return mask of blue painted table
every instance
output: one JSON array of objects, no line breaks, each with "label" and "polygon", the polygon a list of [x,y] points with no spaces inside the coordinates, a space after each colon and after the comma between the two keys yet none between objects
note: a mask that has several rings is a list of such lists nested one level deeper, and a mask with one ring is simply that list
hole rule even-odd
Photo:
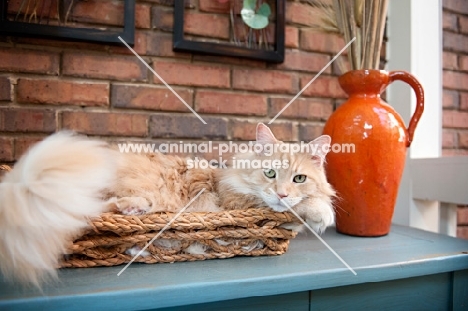
[{"label": "blue painted table", "polygon": [[468,241],[461,240],[400,226],[393,226],[389,236],[377,238],[359,238],[338,234],[332,227],[323,235],[324,240],[358,273],[355,277],[313,234],[301,235],[292,241],[288,252],[282,256],[270,257],[240,257],[229,259],[155,265],[133,264],[121,275],[116,276],[123,266],[105,268],[65,269],[60,272],[60,282],[45,286],[42,293],[32,289],[26,289],[0,281],[0,310],[142,310],[162,308],[166,310],[218,310],[227,309],[260,310],[325,310],[329,309],[358,310],[365,308],[372,310],[468,310]]}]

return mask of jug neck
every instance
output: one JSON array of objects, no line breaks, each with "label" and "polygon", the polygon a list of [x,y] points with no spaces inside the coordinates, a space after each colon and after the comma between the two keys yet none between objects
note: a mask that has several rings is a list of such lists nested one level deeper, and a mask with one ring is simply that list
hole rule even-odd
[{"label": "jug neck", "polygon": [[380,94],[385,90],[389,83],[389,77],[388,72],[381,70],[368,70],[353,70],[346,73],[339,77],[339,83],[343,90],[351,97],[359,96],[360,97],[376,97],[380,98]]}]

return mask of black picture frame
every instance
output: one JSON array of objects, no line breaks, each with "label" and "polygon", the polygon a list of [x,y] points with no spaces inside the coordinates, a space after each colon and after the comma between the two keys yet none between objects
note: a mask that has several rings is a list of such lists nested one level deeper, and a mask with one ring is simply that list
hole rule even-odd
[{"label": "black picture frame", "polygon": [[79,28],[62,26],[38,24],[15,21],[9,21],[7,18],[8,0],[3,0],[0,6],[0,34],[15,36],[19,36],[40,37],[52,39],[87,41],[97,43],[123,44],[118,38],[119,36],[130,45],[134,45],[135,21],[135,0],[124,0],[124,25],[121,31],[112,29],[106,30],[90,28]]},{"label": "black picture frame", "polygon": [[281,63],[284,61],[285,39],[285,10],[286,0],[276,0],[275,35],[275,49],[271,51],[242,47],[224,43],[204,42],[196,41],[185,39],[184,32],[184,17],[185,9],[184,0],[174,0],[174,23],[173,46],[174,51],[190,52],[215,55],[238,57],[260,60],[275,63]]}]

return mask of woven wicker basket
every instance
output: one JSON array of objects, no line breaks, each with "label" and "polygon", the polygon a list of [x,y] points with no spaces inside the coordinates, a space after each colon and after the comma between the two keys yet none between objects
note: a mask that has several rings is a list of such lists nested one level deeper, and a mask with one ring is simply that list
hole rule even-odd
[{"label": "woven wicker basket", "polygon": [[[182,213],[171,224],[156,240],[167,239],[177,241],[178,248],[166,248],[156,243],[151,244],[146,250],[152,255],[138,257],[134,262],[152,263],[185,261],[191,261],[238,256],[280,255],[287,251],[290,239],[294,238],[297,233],[278,227],[282,224],[292,222],[295,217],[288,213],[278,213],[261,209],[249,209],[219,212],[195,213]],[[84,234],[73,242],[69,249],[69,254],[64,257],[60,267],[83,267],[112,266],[130,262],[134,255],[125,253],[130,248],[136,245],[142,248],[158,234],[176,215],[172,213],[160,213],[138,216],[132,216],[110,213],[105,213],[90,222],[91,228]],[[205,254],[194,254],[186,252],[187,247],[196,242],[204,246]]]},{"label": "woven wicker basket", "polygon": [[[134,262],[152,263],[186,261],[191,261],[239,256],[281,255],[287,251],[289,244],[289,240],[295,237],[297,233],[280,227],[284,223],[294,222],[294,216],[289,213],[279,213],[264,209],[248,209],[218,212],[194,213],[183,213],[173,220],[177,214],[168,212],[137,216],[130,216],[113,213],[104,213],[99,217],[90,220],[90,228],[74,241],[62,259],[60,267],[88,267],[120,265],[131,261],[135,254],[127,254],[127,250],[135,246],[142,248],[156,236],[172,220],[171,225],[158,236],[157,240],[165,240],[178,241],[175,248],[166,248],[153,242],[146,250],[151,256],[138,256]],[[203,246],[204,254],[193,254],[186,251],[194,242]],[[11,167],[7,165],[0,165],[0,174],[10,171]]]}]

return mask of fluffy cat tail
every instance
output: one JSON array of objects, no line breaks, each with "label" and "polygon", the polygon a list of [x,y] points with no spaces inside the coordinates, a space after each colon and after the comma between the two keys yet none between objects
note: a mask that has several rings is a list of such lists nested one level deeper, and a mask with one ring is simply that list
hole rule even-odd
[{"label": "fluffy cat tail", "polygon": [[60,255],[64,253],[71,238],[87,226],[87,218],[99,215],[105,209],[99,194],[112,180],[115,171],[110,150],[103,142],[95,141],[67,132],[61,132],[51,136],[33,147],[19,160],[12,171],[7,173],[0,184],[0,268],[4,276],[8,279],[39,286],[42,282],[55,277]]}]

